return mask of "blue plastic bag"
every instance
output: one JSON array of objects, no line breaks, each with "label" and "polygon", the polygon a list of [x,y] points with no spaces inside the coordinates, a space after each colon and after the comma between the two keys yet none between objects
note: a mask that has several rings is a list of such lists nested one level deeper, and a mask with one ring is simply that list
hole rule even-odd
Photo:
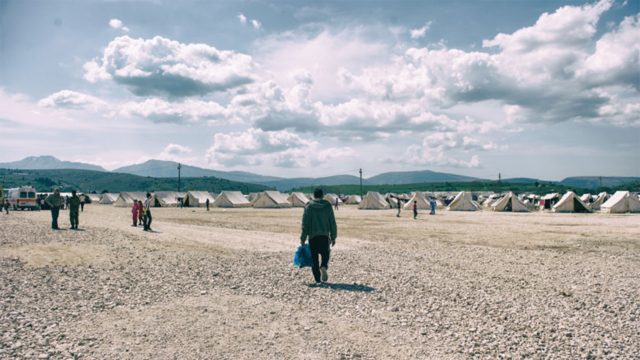
[{"label": "blue plastic bag", "polygon": [[311,253],[311,250],[309,244],[299,245],[294,255],[294,266],[301,268],[306,267],[311,267],[313,264]]}]

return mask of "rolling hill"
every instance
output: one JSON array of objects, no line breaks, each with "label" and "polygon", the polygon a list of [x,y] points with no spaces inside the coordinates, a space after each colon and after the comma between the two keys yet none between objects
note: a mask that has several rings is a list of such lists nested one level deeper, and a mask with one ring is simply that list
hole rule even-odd
[{"label": "rolling hill", "polygon": [[[40,192],[49,192],[53,187],[57,187],[64,191],[78,190],[86,193],[94,192],[153,191],[176,191],[178,186],[177,179],[173,178],[161,178],[143,177],[130,174],[69,169],[43,170],[12,170],[0,169],[0,175],[6,188],[24,185],[32,185]],[[181,190],[204,190],[214,192],[219,192],[225,190],[236,190],[245,193],[268,190],[267,186],[249,183],[238,182],[212,177],[201,177],[197,178],[181,178]]]},{"label": "rolling hill", "polygon": [[[247,172],[237,171],[228,172],[202,168],[189,165],[181,164],[181,177],[213,177],[235,181],[257,183],[263,183],[282,179],[277,177],[265,176]],[[124,173],[142,176],[148,176],[158,178],[177,178],[178,171],[177,168],[178,163],[173,161],[153,160],[149,160],[143,163],[131,165],[115,169],[113,172]]]},{"label": "rolling hill", "polygon": [[367,182],[371,184],[379,185],[408,184],[430,182],[459,182],[481,180],[477,178],[466,176],[447,173],[436,172],[428,170],[423,170],[421,171],[397,172],[390,172],[384,173],[368,178]]},{"label": "rolling hill", "polygon": [[640,177],[612,177],[587,176],[583,176],[579,177],[568,177],[559,182],[565,186],[582,188],[589,189],[596,189],[601,187],[610,188],[616,188],[631,183],[635,183],[640,182]]},{"label": "rolling hill", "polygon": [[77,162],[63,161],[51,156],[46,155],[44,156],[30,156],[20,160],[12,162],[0,163],[0,169],[74,169],[89,170],[105,172],[106,170],[100,166]]}]

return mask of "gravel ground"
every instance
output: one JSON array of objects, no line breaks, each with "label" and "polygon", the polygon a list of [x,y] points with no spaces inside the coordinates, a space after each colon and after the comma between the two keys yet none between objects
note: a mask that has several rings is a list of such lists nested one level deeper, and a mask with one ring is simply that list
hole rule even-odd
[{"label": "gravel ground", "polygon": [[[638,358],[640,343],[640,215],[507,214],[486,212],[470,213],[445,212],[413,221],[407,211],[398,219],[393,211],[361,211],[344,206],[337,213],[340,236],[332,254],[329,284],[318,289],[306,286],[313,280],[308,269],[298,270],[290,265],[297,242],[301,210],[215,209],[208,213],[200,209],[157,209],[154,213],[154,234],[129,226],[129,209],[95,205],[86,207],[80,218],[82,231],[51,231],[47,212],[14,212],[0,219],[0,358],[131,358],[304,359],[525,358]],[[67,212],[61,213],[61,226],[68,227]]]}]

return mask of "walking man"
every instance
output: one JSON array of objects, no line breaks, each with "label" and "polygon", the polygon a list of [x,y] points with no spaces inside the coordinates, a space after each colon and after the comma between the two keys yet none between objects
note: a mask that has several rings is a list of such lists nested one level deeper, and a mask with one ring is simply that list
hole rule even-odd
[{"label": "walking man", "polygon": [[396,198],[397,202],[397,217],[400,217],[401,209],[401,202],[399,198]]},{"label": "walking man", "polygon": [[206,210],[209,211],[210,207],[210,201],[208,197],[205,202],[206,206]]},{"label": "walking man", "polygon": [[84,211],[84,207],[86,200],[86,195],[82,194],[84,195],[80,196],[80,209],[82,213]]},{"label": "walking man", "polygon": [[7,216],[9,214],[9,210],[10,204],[8,199],[5,199],[4,202],[3,207],[4,205],[4,209],[6,213]]},{"label": "walking man", "polygon": [[429,200],[431,210],[430,215],[435,215],[436,207],[436,200],[432,197],[430,197]]},{"label": "walking man", "polygon": [[59,230],[58,221],[59,211],[61,206],[63,202],[59,189],[55,189],[53,194],[48,196],[45,201],[49,206],[51,211],[52,221],[52,229]]},{"label": "walking man", "polygon": [[413,205],[413,218],[414,220],[417,219],[417,213],[418,215],[417,206],[417,200],[414,200]]},{"label": "walking man", "polygon": [[70,219],[71,229],[76,230],[78,229],[79,221],[79,213],[81,201],[75,190],[72,190],[72,196],[68,200],[68,204]]},{"label": "walking man", "polygon": [[151,195],[150,193],[146,193],[146,198],[144,204],[144,210],[143,221],[144,231],[152,231],[150,225],[151,227],[152,218],[150,210],[151,204]]},{"label": "walking man", "polygon": [[[323,199],[323,189],[317,188],[314,192],[314,199],[309,202],[305,207],[302,220],[301,244],[303,246],[308,237],[313,262],[312,271],[316,285],[328,281],[328,266],[330,255],[330,246],[334,246],[337,238],[337,227],[334,214],[331,203]],[[321,261],[317,257],[321,255]]]}]

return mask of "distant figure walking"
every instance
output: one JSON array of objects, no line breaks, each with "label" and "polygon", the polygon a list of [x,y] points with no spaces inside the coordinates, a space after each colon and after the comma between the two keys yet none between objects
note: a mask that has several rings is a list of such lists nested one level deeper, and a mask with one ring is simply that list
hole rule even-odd
[{"label": "distant figure walking", "polygon": [[[313,262],[312,271],[316,285],[328,281],[328,267],[330,256],[330,246],[334,246],[337,238],[337,227],[333,210],[330,202],[323,199],[323,189],[317,188],[314,192],[314,199],[309,202],[305,207],[302,219],[301,245],[303,246],[308,237]],[[321,255],[321,261],[318,259]]]},{"label": "distant figure walking", "polygon": [[431,211],[430,210],[430,215],[435,215],[436,207],[436,200],[432,197],[430,197],[429,200]]},{"label": "distant figure walking", "polygon": [[86,195],[81,195],[80,198],[80,209],[82,213],[84,211],[84,207],[86,200]]},{"label": "distant figure walking", "polygon": [[77,230],[79,225],[79,213],[81,201],[75,190],[72,190],[72,196],[68,199],[68,203],[69,213],[70,219],[71,229]]},{"label": "distant figure walking", "polygon": [[3,206],[6,213],[7,216],[9,214],[9,210],[10,204],[8,199],[5,199]]},{"label": "distant figure walking", "polygon": [[401,202],[399,198],[396,198],[397,204],[397,217],[400,217],[401,211]]},{"label": "distant figure walking", "polygon": [[339,210],[339,197],[336,196],[335,203],[335,210]]},{"label": "distant figure walking", "polygon": [[207,198],[205,202],[206,206],[206,211],[209,211],[210,207],[210,200]]},{"label": "distant figure walking", "polygon": [[418,212],[417,207],[417,200],[414,200],[413,205],[413,218],[414,220],[417,219]]},{"label": "distant figure walking", "polygon": [[49,206],[51,211],[52,223],[52,229],[59,230],[58,221],[60,207],[62,206],[63,202],[59,189],[55,189],[53,194],[48,196],[45,201]]},{"label": "distant figure walking", "polygon": [[150,208],[151,206],[151,195],[150,193],[146,193],[146,198],[144,204],[144,214],[143,219],[144,231],[152,231],[151,227],[152,219]]},{"label": "distant figure walking", "polygon": [[133,205],[131,210],[133,223],[132,226],[136,228],[138,224],[138,220],[140,219],[140,214],[142,211],[142,207],[141,202],[140,204],[138,200],[133,200]]},{"label": "distant figure walking", "polygon": [[137,200],[138,206],[138,224],[143,225],[144,207],[143,203],[141,200]]}]

